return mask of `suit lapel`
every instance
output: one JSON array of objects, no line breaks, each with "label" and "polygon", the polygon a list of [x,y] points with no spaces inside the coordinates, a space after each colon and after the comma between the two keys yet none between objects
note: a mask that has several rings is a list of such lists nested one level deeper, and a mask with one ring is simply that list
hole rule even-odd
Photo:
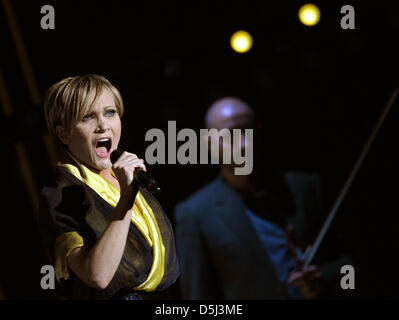
[{"label": "suit lapel", "polygon": [[239,194],[231,187],[224,182],[221,175],[216,182],[214,197],[213,201],[217,211],[215,212],[216,218],[220,219],[225,226],[234,234],[235,238],[243,244],[252,254],[256,259],[270,267],[272,265],[266,250],[260,240],[249,218],[245,212],[245,205]]}]

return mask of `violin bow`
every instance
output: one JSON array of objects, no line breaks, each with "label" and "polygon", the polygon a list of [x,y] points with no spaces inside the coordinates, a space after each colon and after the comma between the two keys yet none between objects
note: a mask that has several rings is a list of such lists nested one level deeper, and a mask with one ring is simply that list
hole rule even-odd
[{"label": "violin bow", "polygon": [[390,110],[395,101],[399,91],[399,89],[394,89],[394,90],[387,104],[373,130],[370,136],[366,142],[346,181],[341,190],[336,200],[333,205],[331,210],[318,234],[316,239],[312,245],[308,246],[304,253],[303,262],[302,268],[306,267],[310,265],[315,255],[337,212],[344,199],[346,194],[349,189],[359,170],[378,132]]}]

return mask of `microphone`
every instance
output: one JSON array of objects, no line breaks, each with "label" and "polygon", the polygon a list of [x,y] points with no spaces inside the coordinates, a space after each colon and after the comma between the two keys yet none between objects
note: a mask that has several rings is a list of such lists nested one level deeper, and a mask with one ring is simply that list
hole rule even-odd
[{"label": "microphone", "polygon": [[[158,183],[143,170],[140,168],[136,168],[134,171],[134,178],[138,183],[141,187],[145,188],[150,192],[155,195],[160,195],[158,194],[162,191]],[[117,161],[124,151],[120,149],[116,149],[111,153],[110,158],[112,164],[113,164]]]}]

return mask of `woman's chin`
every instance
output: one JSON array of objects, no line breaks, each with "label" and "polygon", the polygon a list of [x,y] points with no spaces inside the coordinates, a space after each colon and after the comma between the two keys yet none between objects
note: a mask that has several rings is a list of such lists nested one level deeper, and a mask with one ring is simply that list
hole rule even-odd
[{"label": "woman's chin", "polygon": [[97,159],[99,158],[97,156],[96,159],[92,159],[88,164],[91,168],[96,170],[99,171],[108,169],[112,167],[112,164],[108,156],[108,158]]},{"label": "woman's chin", "polygon": [[107,159],[103,159],[99,161],[98,160],[96,164],[98,169],[103,170],[104,170],[108,169],[112,167],[112,164],[109,158],[105,158]]}]

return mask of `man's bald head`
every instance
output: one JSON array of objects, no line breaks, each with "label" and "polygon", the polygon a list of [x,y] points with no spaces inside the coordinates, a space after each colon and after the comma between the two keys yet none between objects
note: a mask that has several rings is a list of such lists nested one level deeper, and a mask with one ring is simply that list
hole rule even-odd
[{"label": "man's bald head", "polygon": [[205,119],[205,123],[208,128],[214,128],[219,130],[225,128],[229,129],[236,128],[243,128],[251,126],[255,123],[255,115],[253,110],[247,103],[240,99],[236,97],[224,97],[214,102],[209,108],[206,114]]}]

